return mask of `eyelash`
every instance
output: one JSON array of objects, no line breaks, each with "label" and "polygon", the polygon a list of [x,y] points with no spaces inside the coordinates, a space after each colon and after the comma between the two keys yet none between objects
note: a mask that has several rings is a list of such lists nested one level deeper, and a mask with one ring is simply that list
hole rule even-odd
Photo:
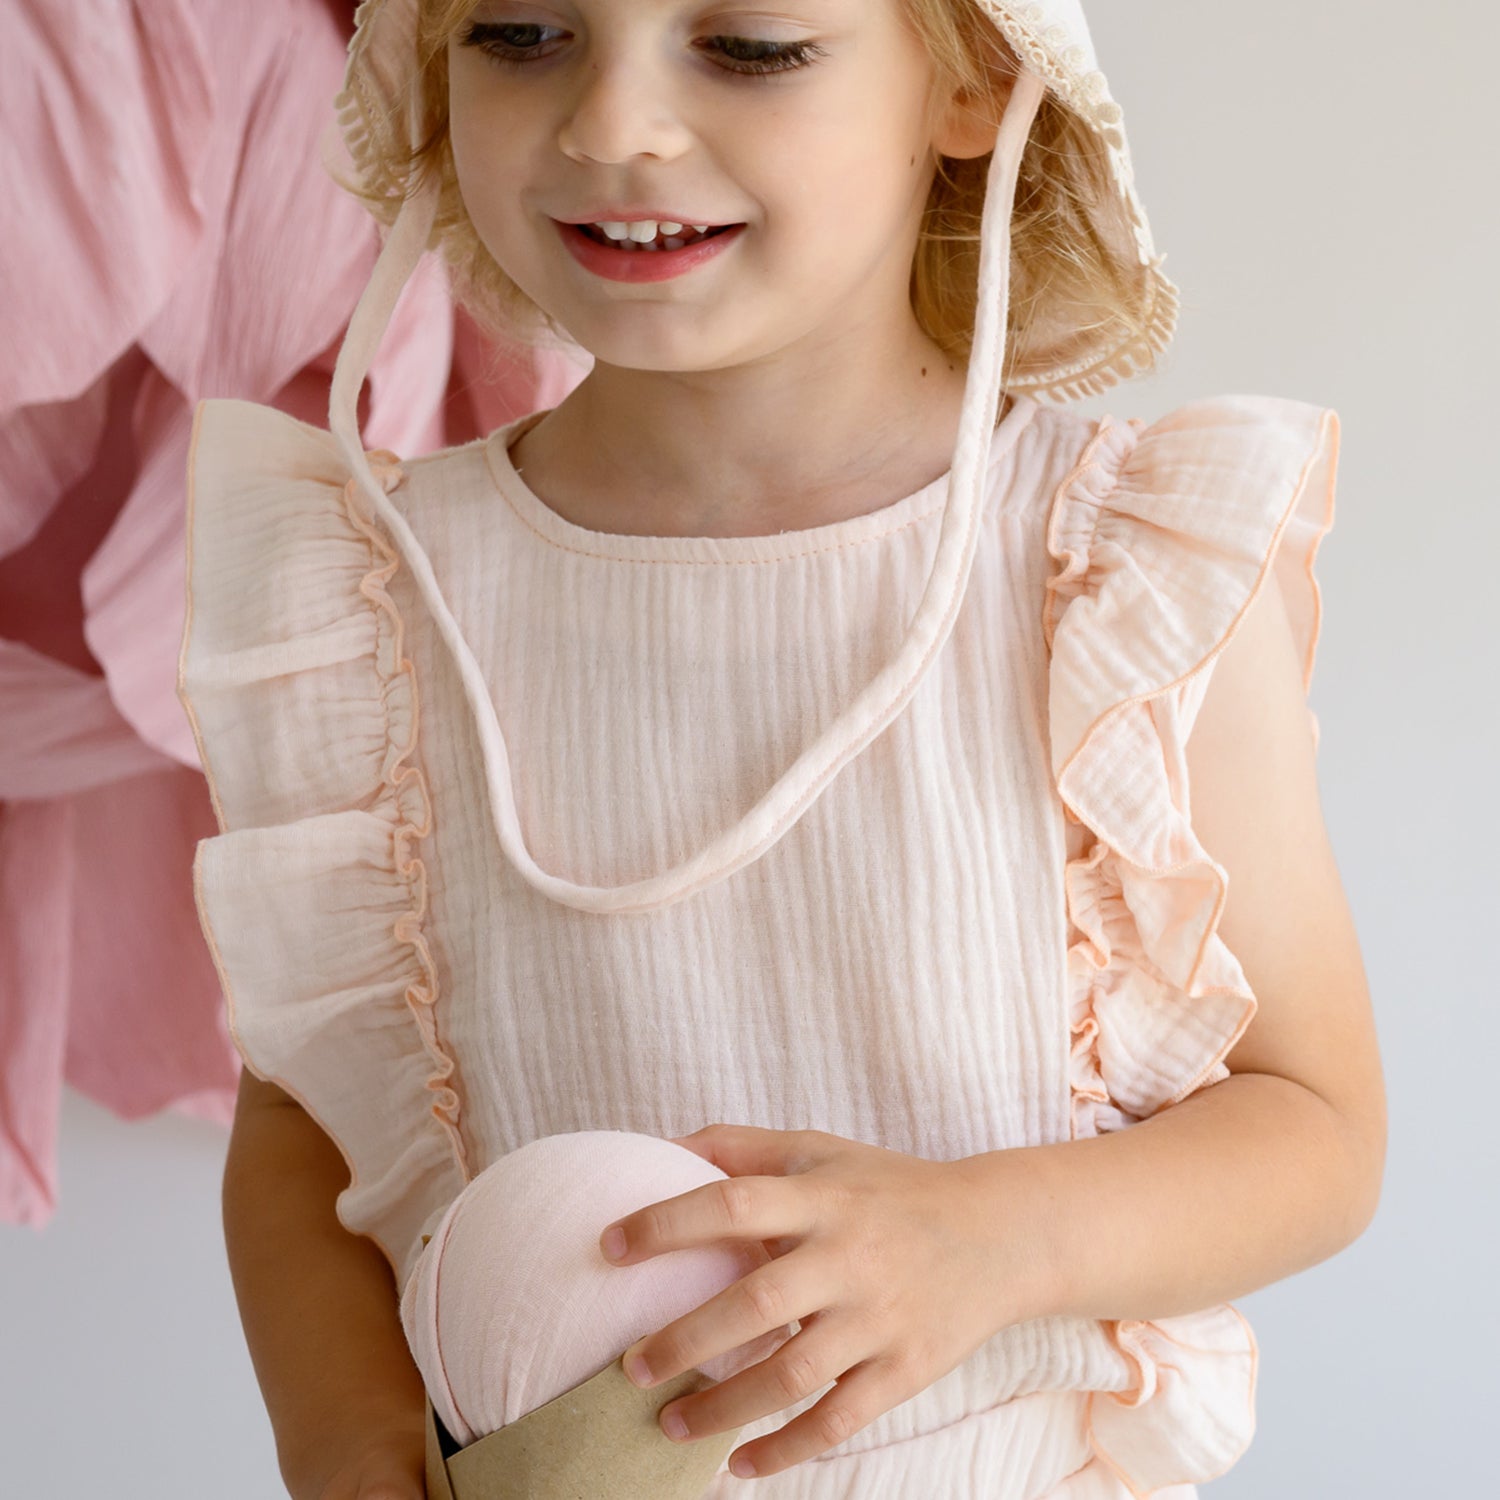
[{"label": "eyelash", "polygon": [[[776,43],[751,38],[717,35],[706,39],[707,43],[739,45],[755,49],[769,49],[752,58],[731,58],[721,45],[716,47],[731,63],[727,71],[747,76],[766,75],[790,71],[807,65],[823,54],[823,49],[814,43],[803,41]],[[462,45],[476,47],[499,65],[515,68],[536,60],[536,49],[545,44],[541,40],[523,46],[504,39],[504,32],[543,32],[551,29],[535,23],[470,23],[461,39]]]}]

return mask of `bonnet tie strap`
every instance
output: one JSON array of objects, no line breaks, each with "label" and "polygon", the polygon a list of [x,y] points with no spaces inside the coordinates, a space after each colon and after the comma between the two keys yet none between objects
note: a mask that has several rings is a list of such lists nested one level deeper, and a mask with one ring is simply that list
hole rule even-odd
[{"label": "bonnet tie strap", "polygon": [[845,765],[886,728],[910,700],[951,633],[962,603],[979,537],[987,466],[1000,401],[1010,295],[1010,226],[1022,153],[1046,87],[1040,77],[1022,67],[1007,100],[990,163],[982,216],[976,323],[947,494],[934,560],[907,635],[898,650],[826,730],[807,746],[753,806],[694,856],[657,875],[613,886],[579,884],[540,868],[521,834],[504,736],[481,669],[438,587],[428,556],[371,471],[357,429],[357,396],[402,288],[427,246],[436,210],[437,183],[430,174],[403,203],[349,324],[335,367],[330,398],[330,426],[363,493],[395,538],[457,667],[483,749],[489,807],[500,846],[519,874],[539,893],[575,909],[603,913],[637,913],[669,906],[730,875],[762,855],[792,827]]}]

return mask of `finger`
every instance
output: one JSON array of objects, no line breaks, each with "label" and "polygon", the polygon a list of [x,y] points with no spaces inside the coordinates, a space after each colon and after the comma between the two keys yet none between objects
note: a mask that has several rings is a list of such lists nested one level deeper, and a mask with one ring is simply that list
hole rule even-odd
[{"label": "finger", "polygon": [[[814,1221],[814,1208],[804,1188],[784,1177],[740,1177],[721,1179],[645,1207],[607,1226],[600,1234],[600,1253],[616,1264],[630,1264],[669,1251],[720,1239],[765,1240],[806,1233]],[[620,1252],[614,1255],[609,1237],[616,1229],[622,1235]]]},{"label": "finger", "polygon": [[653,1386],[818,1311],[832,1299],[837,1290],[826,1273],[809,1268],[809,1256],[795,1256],[768,1263],[738,1280],[692,1310],[632,1345],[622,1357],[627,1375],[638,1385]]},{"label": "finger", "polygon": [[[855,1342],[851,1320],[836,1317],[807,1317],[799,1333],[766,1358],[707,1389],[667,1405],[658,1416],[664,1433],[679,1442],[738,1428],[802,1402],[868,1357],[870,1351]],[[674,1414],[685,1423],[686,1433],[675,1432],[669,1423]]]},{"label": "finger", "polygon": [[741,1124],[714,1124],[703,1128],[682,1140],[694,1142],[691,1149],[731,1176],[754,1175],[797,1175],[815,1163],[830,1138],[823,1132],[811,1130],[789,1131]]},{"label": "finger", "polygon": [[919,1388],[904,1380],[892,1362],[875,1359],[849,1370],[815,1405],[770,1434],[735,1450],[730,1457],[730,1471],[741,1477],[769,1475],[816,1457],[850,1438],[884,1412],[914,1395]]}]

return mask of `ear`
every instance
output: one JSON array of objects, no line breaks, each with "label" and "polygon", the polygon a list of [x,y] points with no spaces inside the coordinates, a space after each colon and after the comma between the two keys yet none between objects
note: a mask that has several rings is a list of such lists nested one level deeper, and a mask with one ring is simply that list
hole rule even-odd
[{"label": "ear", "polygon": [[962,89],[940,107],[933,135],[933,149],[941,155],[955,159],[969,159],[983,155],[994,148],[1001,118],[1014,81],[1008,78],[997,81],[993,89],[980,99]]}]

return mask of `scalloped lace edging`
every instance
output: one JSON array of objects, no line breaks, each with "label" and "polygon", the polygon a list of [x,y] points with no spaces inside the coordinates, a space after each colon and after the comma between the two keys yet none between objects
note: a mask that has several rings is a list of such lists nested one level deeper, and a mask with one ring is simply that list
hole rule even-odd
[{"label": "scalloped lace edging", "polygon": [[[385,585],[401,565],[398,551],[360,507],[357,480],[352,476],[340,491],[346,515],[379,560],[361,578],[358,592],[370,602],[376,623],[375,660],[386,708],[387,748],[382,768],[382,793],[375,807],[390,813],[394,864],[411,894],[411,908],[392,924],[395,938],[410,949],[420,978],[404,987],[406,1002],[434,1068],[425,1085],[435,1095],[429,1112],[446,1131],[452,1155],[466,1182],[472,1176],[460,1127],[461,1100],[452,1083],[457,1065],[438,1037],[434,1012],[439,992],[437,969],[423,931],[428,903],[427,871],[418,849],[433,828],[432,799],[422,767],[410,762],[418,742],[420,708],[414,663],[404,654],[405,622]],[[397,456],[386,449],[366,453],[373,472],[388,494],[407,477]],[[404,700],[410,730],[403,745],[397,741],[391,707]]]},{"label": "scalloped lace edging", "polygon": [[1139,328],[1115,345],[1066,365],[1053,365],[1039,372],[1018,371],[1008,382],[1007,389],[1032,396],[1051,405],[1063,405],[1103,393],[1154,368],[1175,335],[1180,316],[1181,292],[1162,269],[1165,256],[1154,256],[1144,264],[1146,303]]}]

